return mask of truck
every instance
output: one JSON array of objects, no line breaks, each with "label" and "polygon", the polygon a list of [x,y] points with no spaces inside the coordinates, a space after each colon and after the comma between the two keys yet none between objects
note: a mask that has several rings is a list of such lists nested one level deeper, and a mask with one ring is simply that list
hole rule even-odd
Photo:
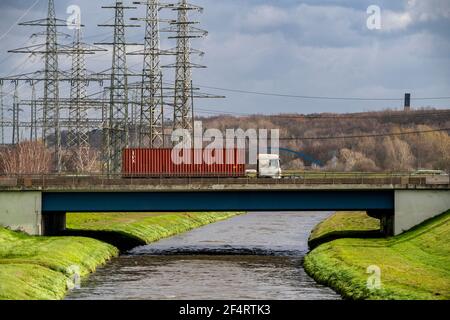
[{"label": "truck", "polygon": [[251,176],[277,178],[281,178],[281,171],[279,155],[271,154],[258,154],[257,170],[246,170],[245,157],[245,150],[237,149],[225,149],[209,151],[205,150],[197,149],[178,151],[189,160],[187,163],[176,164],[173,160],[173,149],[165,148],[156,149],[144,148],[128,148],[123,150],[122,155],[122,176],[126,178],[140,178],[163,177],[167,178],[176,177],[227,177],[234,178]]},{"label": "truck", "polygon": [[280,161],[280,158],[278,154],[259,154],[257,164],[257,173],[258,177],[268,177],[276,179],[280,179],[282,177],[282,173]]}]

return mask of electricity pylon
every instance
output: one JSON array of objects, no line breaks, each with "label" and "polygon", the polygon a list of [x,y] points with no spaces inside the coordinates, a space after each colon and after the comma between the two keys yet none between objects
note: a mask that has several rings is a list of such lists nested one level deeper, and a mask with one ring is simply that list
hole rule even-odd
[{"label": "electricity pylon", "polygon": [[36,86],[35,81],[31,80],[30,82],[31,86],[31,100],[30,102],[31,112],[30,141],[37,141],[38,137],[37,128],[37,99]]},{"label": "electricity pylon", "polygon": [[184,129],[192,133],[194,116],[193,103],[194,89],[192,83],[192,68],[205,68],[205,66],[195,64],[191,62],[191,54],[198,54],[203,55],[203,52],[191,48],[191,39],[201,38],[207,35],[207,31],[194,27],[198,22],[189,20],[189,12],[197,11],[202,12],[203,8],[188,3],[187,0],[180,0],[178,4],[174,5],[173,10],[178,12],[177,20],[170,23],[171,27],[167,30],[177,34],[168,38],[171,39],[177,39],[177,45],[174,51],[176,55],[176,63],[171,65],[163,66],[166,67],[171,67],[176,69],[174,89],[174,100],[173,107],[174,111],[173,118],[173,130]]},{"label": "electricity pylon", "polygon": [[0,130],[0,139],[1,145],[4,145],[5,143],[5,137],[4,112],[4,107],[3,88],[3,81],[0,80],[0,121],[1,125]]},{"label": "electricity pylon", "polygon": [[57,26],[67,26],[67,22],[56,18],[55,11],[54,0],[48,0],[48,9],[47,18],[21,23],[18,25],[27,26],[37,26],[46,27],[46,31],[35,35],[44,35],[46,39],[45,43],[8,51],[14,53],[26,53],[36,55],[43,55],[45,64],[44,73],[43,121],[42,130],[42,137],[47,146],[53,141],[55,156],[55,167],[57,172],[61,172],[61,137],[60,114],[58,54],[64,53],[64,46],[58,44],[57,39],[58,35],[57,30]]},{"label": "electricity pylon", "polygon": [[141,88],[141,106],[139,124],[139,146],[144,147],[157,148],[164,147],[164,104],[162,78],[162,74],[160,62],[160,56],[169,53],[160,49],[160,22],[159,11],[163,8],[171,7],[172,5],[161,4],[159,0],[134,1],[133,4],[142,5],[146,5],[146,17],[142,19],[135,18],[131,20],[139,20],[145,22],[145,28],[144,47],[143,51],[134,52],[129,54],[139,55],[143,55],[143,64]]},{"label": "electricity pylon", "polygon": [[18,82],[15,82],[14,85],[13,106],[12,110],[13,116],[13,123],[12,144],[16,145],[20,143],[20,138],[19,134],[20,130],[19,126],[20,112],[22,111],[20,108],[19,98],[18,87]]},{"label": "electricity pylon", "polygon": [[90,76],[89,79],[86,68],[85,55],[107,50],[91,46],[82,42],[82,26],[80,21],[78,20],[76,25],[74,25],[74,38],[72,48],[71,87],[69,105],[69,122],[71,125],[68,129],[68,136],[67,145],[72,154],[72,160],[75,165],[75,170],[78,172],[82,171],[88,161],[90,150],[89,135],[90,129],[87,125],[88,121],[88,110],[93,107],[93,104],[98,104],[99,101],[87,100],[87,85],[89,80],[96,80],[95,77]]},{"label": "electricity pylon", "polygon": [[101,8],[110,9],[114,9],[115,13],[114,24],[100,24],[101,27],[114,27],[114,35],[113,42],[109,43],[99,43],[97,44],[109,45],[113,45],[113,53],[110,83],[110,105],[108,115],[108,123],[106,133],[110,136],[104,141],[108,141],[106,158],[107,164],[107,171],[110,173],[118,173],[121,169],[121,159],[122,149],[129,147],[129,109],[128,86],[128,72],[126,56],[126,50],[125,27],[139,27],[139,25],[126,25],[124,21],[124,11],[128,9],[136,9],[136,7],[130,7],[124,6],[122,1],[116,1],[115,6],[104,6]]},{"label": "electricity pylon", "polygon": [[[85,102],[86,96],[86,87],[87,85],[84,49],[81,40],[81,27],[77,27],[75,30],[74,40],[73,45],[72,64],[71,74],[73,79],[71,85],[69,116],[69,121],[74,123],[74,127],[69,128],[67,144],[69,149],[73,152],[76,159],[80,162],[84,163],[88,156],[89,152],[89,129],[84,126],[84,124],[88,117],[87,111],[88,107]],[[76,167],[80,167],[78,163]]]}]

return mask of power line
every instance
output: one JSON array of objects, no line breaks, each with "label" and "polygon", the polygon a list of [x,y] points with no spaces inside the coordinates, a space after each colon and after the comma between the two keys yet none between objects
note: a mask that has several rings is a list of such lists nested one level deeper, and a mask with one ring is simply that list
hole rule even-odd
[{"label": "power line", "polygon": [[0,41],[10,33],[15,27],[18,23],[20,23],[23,18],[38,4],[40,0],[36,0],[26,11],[16,22],[12,24],[8,30],[3,34],[0,37]]},{"label": "power line", "polygon": [[[403,101],[403,98],[376,98],[354,97],[342,97],[320,96],[297,95],[291,94],[286,94],[276,93],[257,91],[253,91],[237,89],[223,88],[203,85],[199,85],[199,87],[218,90],[222,91],[238,93],[245,94],[251,94],[255,95],[268,96],[290,98],[306,99],[317,100],[331,100],[354,101]],[[450,96],[444,96],[440,97],[423,97],[413,98],[413,100],[450,100]]]},{"label": "power line", "polygon": [[383,111],[377,112],[366,113],[356,114],[339,114],[329,115],[325,114],[309,115],[299,115],[281,114],[273,115],[257,114],[243,113],[228,111],[207,109],[201,108],[196,109],[200,111],[199,113],[218,115],[218,116],[223,115],[239,116],[252,117],[258,116],[274,118],[289,119],[311,120],[330,119],[338,120],[353,119],[373,119],[385,117],[395,118],[409,116],[419,117],[422,118],[427,116],[440,115],[446,115],[450,113],[450,109],[439,110],[421,111],[412,111],[406,114],[402,111],[389,111],[393,113],[387,113],[383,114]]},{"label": "power line", "polygon": [[450,128],[438,128],[440,129],[425,130],[394,133],[384,134],[375,134],[357,135],[339,136],[317,137],[282,137],[278,140],[285,141],[308,140],[329,140],[352,139],[366,138],[377,137],[388,137],[401,136],[419,134],[450,131]]}]

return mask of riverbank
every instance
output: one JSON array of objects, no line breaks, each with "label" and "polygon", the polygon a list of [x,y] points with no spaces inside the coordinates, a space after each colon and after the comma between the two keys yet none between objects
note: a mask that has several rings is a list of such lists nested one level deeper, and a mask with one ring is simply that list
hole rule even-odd
[{"label": "riverbank", "polygon": [[[307,273],[320,283],[329,286],[346,298],[353,299],[434,299],[450,299],[450,211],[399,236],[385,239],[352,239],[348,238],[331,241],[320,245],[306,256],[304,266]],[[313,233],[310,240],[325,236],[327,232],[345,232],[346,228],[350,230],[373,227],[373,222],[365,216],[360,214],[350,219],[342,215],[335,215],[320,224]],[[381,272],[381,288],[369,289],[367,285],[368,278],[372,275],[366,272],[371,265],[377,267]]]},{"label": "riverbank", "polygon": [[366,212],[339,212],[331,216],[324,221],[318,224],[313,230],[308,240],[308,245],[311,250],[322,244],[342,238],[373,238],[382,237],[380,220],[371,217],[366,214]]},{"label": "riverbank", "polygon": [[206,225],[233,217],[243,213],[235,212],[220,212],[216,213],[200,212],[193,212],[191,213],[106,213],[108,214],[86,213],[81,214],[75,213],[67,214],[67,230],[66,234],[94,238],[113,245],[122,251],[126,251],[138,246],[144,245],[169,237]]},{"label": "riverbank", "polygon": [[63,299],[67,289],[67,281],[71,280],[74,271],[84,276],[94,271],[99,266],[118,254],[118,250],[112,246],[93,239],[68,237],[34,237],[5,229],[0,227],[0,300],[34,300]]},{"label": "riverbank", "polygon": [[[0,300],[39,300],[62,299],[66,294],[68,285],[72,284],[73,271],[77,272],[83,277],[95,271],[97,267],[102,265],[119,254],[119,249],[112,245],[99,240],[82,237],[65,236],[61,237],[33,237],[18,232],[14,232],[0,227]],[[128,242],[133,239],[134,243],[144,244],[187,231],[211,223],[229,218],[240,213],[158,213],[122,214],[112,213],[110,214],[68,214],[67,221],[69,232],[85,232],[94,236],[100,233],[100,238],[106,234],[111,237],[116,236]]]}]

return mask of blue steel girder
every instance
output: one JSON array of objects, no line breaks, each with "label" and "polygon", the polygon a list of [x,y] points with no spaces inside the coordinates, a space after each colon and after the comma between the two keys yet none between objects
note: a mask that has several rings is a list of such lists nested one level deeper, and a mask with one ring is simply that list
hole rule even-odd
[{"label": "blue steel girder", "polygon": [[171,212],[218,211],[368,211],[387,211],[394,210],[394,190],[378,190],[364,191],[360,190],[332,191],[323,190],[277,191],[213,191],[191,192],[186,191],[168,192],[42,192],[42,212],[70,212]]}]

